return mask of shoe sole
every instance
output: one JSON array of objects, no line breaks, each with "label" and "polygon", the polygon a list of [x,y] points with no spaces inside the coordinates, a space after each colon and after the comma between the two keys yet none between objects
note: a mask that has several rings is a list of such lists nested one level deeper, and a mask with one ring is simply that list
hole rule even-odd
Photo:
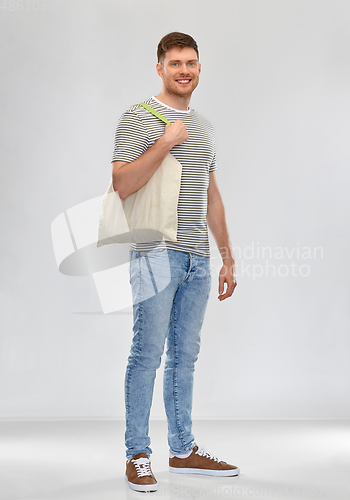
[{"label": "shoe sole", "polygon": [[127,477],[125,474],[125,478],[130,488],[135,491],[146,492],[152,492],[157,491],[158,487],[158,483],[151,485],[153,484],[147,485],[142,485],[136,484],[129,482]]},{"label": "shoe sole", "polygon": [[240,472],[238,468],[237,469],[225,470],[200,469],[192,468],[178,468],[169,466],[169,468],[170,472],[177,473],[183,473],[200,474],[216,476],[226,476],[224,477],[240,475],[239,474]]}]

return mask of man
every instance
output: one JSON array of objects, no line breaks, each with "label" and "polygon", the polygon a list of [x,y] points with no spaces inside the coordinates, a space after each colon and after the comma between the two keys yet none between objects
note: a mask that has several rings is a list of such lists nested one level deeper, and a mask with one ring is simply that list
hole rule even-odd
[{"label": "man", "polygon": [[[178,226],[176,242],[167,241],[131,244],[130,257],[130,280],[133,296],[133,340],[125,376],[126,431],[125,435],[127,452],[126,478],[130,487],[137,491],[157,491],[157,482],[151,470],[149,457],[152,452],[148,435],[150,414],[155,376],[167,339],[167,346],[164,379],[164,401],[168,424],[169,463],[171,472],[184,473],[199,473],[220,476],[233,476],[239,473],[238,467],[220,461],[195,443],[191,421],[194,365],[199,353],[201,328],[209,295],[211,281],[208,225],[214,237],[224,262],[219,275],[219,301],[231,296],[236,286],[234,260],[225,219],[225,211],[216,178],[216,158],[212,125],[189,107],[192,93],[198,85],[201,68],[197,44],[191,36],[175,32],[164,36],[158,46],[157,74],[162,78],[162,91],[144,102],[172,123],[166,125],[140,105],[133,105],[122,115],[116,131],[113,158],[113,187],[123,199],[141,188],[150,178],[170,151],[183,167],[178,205]],[[168,285],[159,291],[154,286],[170,267],[170,277]],[[148,290],[155,290],[151,297]]]}]

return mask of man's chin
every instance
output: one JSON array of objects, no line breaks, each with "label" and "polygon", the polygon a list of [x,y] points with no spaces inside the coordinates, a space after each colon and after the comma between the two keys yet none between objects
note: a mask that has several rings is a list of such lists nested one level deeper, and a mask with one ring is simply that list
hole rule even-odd
[{"label": "man's chin", "polygon": [[195,89],[196,87],[197,86],[193,87],[191,85],[191,88],[185,89],[187,88],[179,89],[172,89],[172,93],[180,97],[190,97]]}]

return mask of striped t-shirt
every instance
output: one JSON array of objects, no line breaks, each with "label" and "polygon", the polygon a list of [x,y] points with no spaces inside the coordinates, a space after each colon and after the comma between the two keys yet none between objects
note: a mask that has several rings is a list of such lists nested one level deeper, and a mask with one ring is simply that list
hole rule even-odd
[{"label": "striped t-shirt", "polygon": [[[162,103],[153,96],[144,102],[160,113],[172,123],[179,118],[185,125],[190,138],[180,145],[176,145],[171,150],[171,154],[182,164],[182,171],[178,207],[178,217],[177,242],[168,241],[130,244],[132,249],[139,251],[165,247],[169,249],[194,253],[206,257],[210,257],[210,250],[206,218],[207,212],[207,191],[209,184],[209,172],[216,170],[216,155],[213,128],[209,122],[192,109],[186,110],[177,110]],[[164,133],[165,123],[138,104],[132,106],[121,116],[116,130],[112,161],[132,162],[145,152]]]}]

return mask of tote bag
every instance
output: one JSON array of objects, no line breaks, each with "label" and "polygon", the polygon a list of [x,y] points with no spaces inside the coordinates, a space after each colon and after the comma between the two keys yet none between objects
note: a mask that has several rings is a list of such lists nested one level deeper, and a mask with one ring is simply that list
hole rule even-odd
[{"label": "tote bag", "polygon": [[[177,210],[181,180],[182,166],[171,153],[168,153],[161,164],[146,184],[123,200],[113,188],[112,179],[108,188],[102,199],[99,222],[97,247],[107,244],[116,243],[142,243],[154,241],[177,241],[177,225],[178,221]],[[144,103],[140,104],[165,123],[170,124],[170,122],[148,105]]]}]

